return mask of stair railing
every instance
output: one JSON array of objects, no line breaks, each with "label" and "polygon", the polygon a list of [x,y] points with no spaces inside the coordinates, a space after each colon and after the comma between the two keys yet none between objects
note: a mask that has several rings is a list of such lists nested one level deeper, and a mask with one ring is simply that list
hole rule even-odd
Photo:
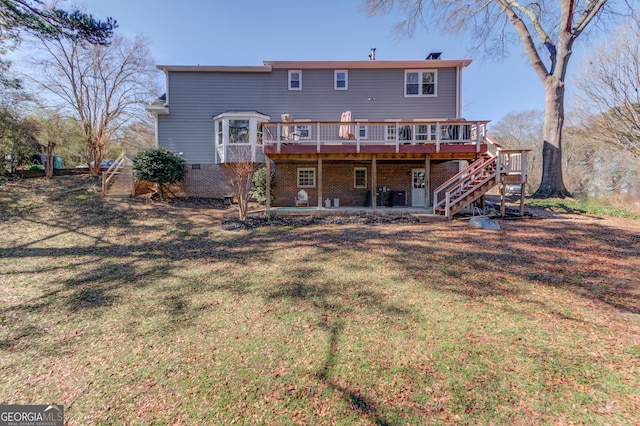
[{"label": "stair railing", "polygon": [[444,208],[445,212],[445,217],[450,218],[452,209],[455,205],[491,180],[497,180],[499,165],[499,156],[495,157],[482,157],[477,160],[434,190],[434,212],[439,209]]},{"label": "stair railing", "polygon": [[125,157],[124,150],[119,157],[115,160],[107,170],[102,172],[102,192],[103,196],[106,195],[107,191],[109,187],[109,183],[118,172],[120,167],[124,165]]}]

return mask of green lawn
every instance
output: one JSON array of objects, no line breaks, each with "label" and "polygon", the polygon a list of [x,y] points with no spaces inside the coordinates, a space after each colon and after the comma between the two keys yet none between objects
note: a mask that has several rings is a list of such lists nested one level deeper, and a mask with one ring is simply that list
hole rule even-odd
[{"label": "green lawn", "polygon": [[219,224],[225,212],[202,206],[190,207],[135,201],[104,201],[95,191],[88,176],[14,182],[0,186],[0,403],[63,404],[69,424],[417,424],[638,424],[640,420],[640,221],[625,219],[582,218],[569,220],[567,215],[543,220],[501,221],[501,232],[470,228],[466,221],[430,224],[269,227],[246,231],[223,231]]}]

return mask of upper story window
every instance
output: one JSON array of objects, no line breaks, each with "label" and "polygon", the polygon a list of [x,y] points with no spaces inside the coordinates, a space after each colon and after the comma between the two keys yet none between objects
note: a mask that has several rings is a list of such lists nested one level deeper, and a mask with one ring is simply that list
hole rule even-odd
[{"label": "upper story window", "polygon": [[334,90],[348,90],[348,71],[346,70],[335,70],[334,73]]},{"label": "upper story window", "polygon": [[409,71],[405,71],[405,97],[433,97],[437,96],[437,70],[411,70]]},{"label": "upper story window", "polygon": [[302,71],[300,70],[289,70],[288,73],[288,89],[291,90],[302,90]]}]

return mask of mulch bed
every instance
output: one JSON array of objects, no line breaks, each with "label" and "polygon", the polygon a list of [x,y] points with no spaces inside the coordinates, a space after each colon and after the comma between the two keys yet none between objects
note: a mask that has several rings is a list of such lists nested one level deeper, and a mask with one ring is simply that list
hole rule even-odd
[{"label": "mulch bed", "polygon": [[361,214],[363,215],[314,217],[312,216],[294,217],[278,216],[250,216],[244,221],[235,219],[224,221],[221,226],[223,230],[243,230],[269,226],[277,226],[298,227],[312,225],[329,225],[333,224],[337,225],[358,224],[370,225],[393,224],[402,224],[419,223],[418,219],[408,214],[396,215],[383,215]]}]

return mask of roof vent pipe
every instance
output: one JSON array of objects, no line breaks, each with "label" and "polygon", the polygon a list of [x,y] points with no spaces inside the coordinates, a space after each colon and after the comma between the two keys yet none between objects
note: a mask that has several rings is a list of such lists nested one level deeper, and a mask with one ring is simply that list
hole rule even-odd
[{"label": "roof vent pipe", "polygon": [[371,54],[370,52],[369,57],[370,61],[374,61],[376,60],[375,57],[376,48],[374,47],[375,48],[371,48]]}]

